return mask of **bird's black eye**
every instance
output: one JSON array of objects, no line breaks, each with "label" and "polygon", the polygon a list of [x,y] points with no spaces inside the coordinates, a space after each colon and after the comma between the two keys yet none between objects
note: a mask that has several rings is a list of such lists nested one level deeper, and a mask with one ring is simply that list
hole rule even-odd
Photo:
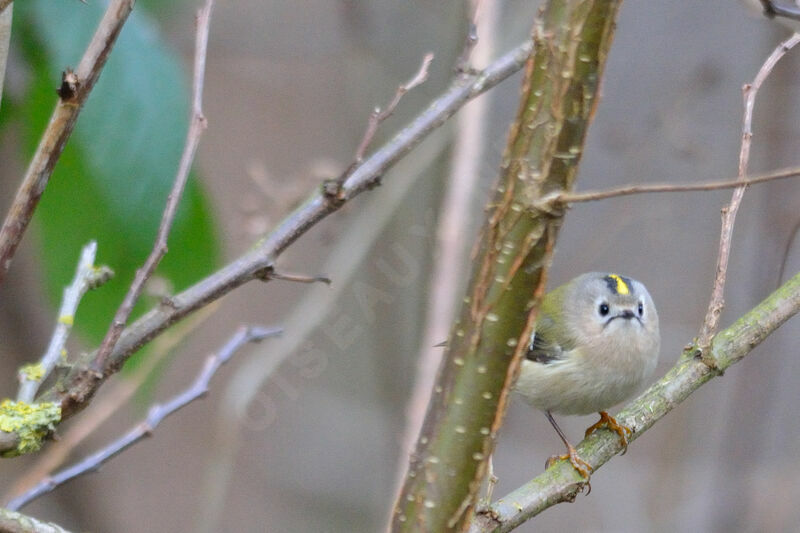
[{"label": "bird's black eye", "polygon": [[599,305],[598,311],[601,316],[607,316],[609,313],[609,307],[607,303],[604,302]]},{"label": "bird's black eye", "polygon": [[644,311],[644,307],[642,302],[639,302],[638,307],[638,313],[640,317],[643,316]]}]

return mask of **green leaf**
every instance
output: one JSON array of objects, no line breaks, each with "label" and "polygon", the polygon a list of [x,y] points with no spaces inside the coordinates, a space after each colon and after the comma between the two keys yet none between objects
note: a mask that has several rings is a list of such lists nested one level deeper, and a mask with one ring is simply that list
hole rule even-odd
[{"label": "green leaf", "polygon": [[[41,255],[47,291],[54,303],[59,301],[63,287],[72,276],[81,247],[92,238],[98,241],[98,263],[107,264],[117,273],[114,279],[99,290],[86,295],[76,316],[75,328],[95,344],[101,340],[136,271],[150,252],[184,144],[188,121],[189,88],[179,61],[162,40],[151,22],[135,10],[125,25],[48,185],[34,219],[40,232]],[[77,64],[105,8],[99,1],[90,4],[29,0],[17,6],[13,39],[18,40],[32,69],[32,80],[20,113],[25,119],[27,147],[31,154],[56,102],[55,90],[63,68]],[[169,250],[155,275],[165,278],[176,292],[211,272],[217,263],[218,247],[210,206],[194,176],[188,183],[169,240]],[[154,302],[139,302],[137,313]]]}]

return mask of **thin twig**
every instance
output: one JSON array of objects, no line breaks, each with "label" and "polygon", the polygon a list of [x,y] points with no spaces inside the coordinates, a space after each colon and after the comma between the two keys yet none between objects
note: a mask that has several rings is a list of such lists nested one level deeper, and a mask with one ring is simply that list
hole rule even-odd
[{"label": "thin twig", "polygon": [[96,82],[119,33],[133,7],[135,0],[114,0],[110,4],[101,21],[78,66],[72,74],[74,81],[69,92],[61,91],[62,96],[57,103],[0,231],[0,284],[4,280],[18,246],[50,178],[54,167],[73,129],[83,105]]},{"label": "thin twig", "polygon": [[151,435],[160,422],[170,415],[208,392],[210,379],[222,365],[228,361],[234,353],[247,343],[256,342],[281,333],[281,328],[242,327],[234,334],[216,354],[210,356],[193,384],[187,389],[164,404],[157,404],[151,407],[146,418],[127,433],[107,446],[68,468],[44,480],[27,492],[9,502],[6,507],[11,510],[18,510],[35,499],[74,478],[97,469],[104,463],[122,452],[143,438]]},{"label": "thin twig", "polygon": [[[119,368],[129,356],[148,341],[182,318],[251,280],[258,279],[258,273],[274,265],[274,261],[289,246],[323,219],[363,192],[374,188],[387,171],[426,137],[440,126],[466,103],[520,70],[532,48],[531,41],[526,41],[501,57],[481,72],[459,78],[423,112],[384,146],[376,151],[355,169],[343,185],[342,202],[330,202],[321,190],[316,190],[303,204],[290,214],[265,238],[247,252],[224,267],[171,299],[173,306],[158,306],[145,314],[123,331],[108,361],[108,367],[112,370]],[[62,388],[52,388],[43,396],[42,401],[56,401],[62,405],[62,418],[68,418],[86,404],[103,381],[84,369],[77,367],[62,380]],[[12,446],[14,434],[0,432],[0,452]],[[90,353],[85,360],[87,365],[94,356]]]},{"label": "thin twig", "polygon": [[352,162],[342,175],[332,182],[333,189],[330,193],[338,199],[341,193],[341,187],[353,172],[363,161],[366,151],[373,140],[380,124],[391,116],[406,93],[426,81],[429,71],[429,67],[434,57],[433,53],[428,53],[424,56],[418,72],[407,82],[398,87],[393,98],[383,111],[377,106],[370,115],[363,137],[357,148]]},{"label": "thin twig", "polygon": [[552,209],[553,205],[580,203],[638,194],[670,192],[689,192],[721,190],[753,185],[778,180],[800,177],[800,167],[790,167],[748,178],[704,183],[631,185],[604,191],[590,191],[565,194],[559,194],[544,196],[537,206],[543,209]]},{"label": "thin twig", "polygon": [[59,439],[37,455],[34,463],[26,466],[24,473],[6,490],[0,501],[8,501],[28,491],[61,466],[70,456],[73,450],[125,404],[140,388],[171,351],[215,313],[219,306],[219,301],[203,309],[156,339],[151,347],[151,351],[134,373],[119,380],[104,389],[102,399],[92,403],[78,420],[71,424],[65,432],[59,434]]},{"label": "thin twig", "polygon": [[[735,189],[730,204],[722,209],[722,217],[721,232],[715,278],[711,297],[699,338],[698,345],[704,362],[714,367],[715,362],[707,357],[707,349],[719,326],[719,321],[724,305],[724,291],[734,223],[746,186],[742,185]],[[800,34],[795,33],[787,40],[783,42],[771,53],[762,66],[751,84],[745,84],[743,88],[744,110],[741,147],[739,157],[738,176],[741,181],[746,180],[752,136],[752,118],[755,101],[758,91],[777,63],[790,49],[800,42]]]},{"label": "thin twig", "polygon": [[138,270],[124,299],[116,313],[90,367],[93,372],[101,374],[106,373],[106,360],[116,344],[141,293],[146,282],[152,275],[167,251],[167,241],[189,174],[201,136],[208,124],[202,110],[202,102],[210,18],[213,0],[206,0],[205,4],[198,12],[196,20],[197,27],[192,96],[192,107],[191,120],[178,170],[164,210],[153,249],[142,267]]},{"label": "thin twig", "polygon": [[[747,356],[765,339],[800,310],[800,273],[785,284],[712,340],[710,351],[718,365],[715,369],[694,357],[695,346],[688,347],[674,367],[661,379],[624,407],[616,417],[617,421],[634,430],[629,442],[637,439],[704,384]],[[490,508],[474,517],[469,533],[507,533],[557,503],[573,501],[580,491],[584,481],[568,461],[559,461],[540,475],[492,504]],[[591,464],[595,471],[623,449],[617,435],[611,432],[597,432],[582,441],[577,447],[578,455]]]},{"label": "thin twig", "polygon": [[468,73],[471,71],[470,60],[473,50],[478,45],[478,19],[482,5],[482,0],[470,0],[468,5],[467,22],[467,30],[465,36],[464,44],[456,62],[456,71],[459,73]]},{"label": "thin twig", "polygon": [[262,279],[265,281],[272,279],[308,284],[317,283],[323,283],[327,285],[330,285],[332,281],[329,277],[322,275],[314,276],[310,276],[302,274],[289,273],[285,272],[279,272],[273,269],[267,269]]},{"label": "thin twig", "polygon": [[49,345],[39,364],[24,368],[19,375],[20,387],[17,400],[29,403],[33,401],[40,385],[50,374],[52,370],[63,357],[64,346],[72,328],[76,311],[83,296],[87,291],[98,287],[110,279],[113,273],[108,267],[95,267],[94,263],[97,247],[96,241],[92,241],[83,248],[73,281],[69,286],[64,289],[62,303],[58,313],[57,323]]}]

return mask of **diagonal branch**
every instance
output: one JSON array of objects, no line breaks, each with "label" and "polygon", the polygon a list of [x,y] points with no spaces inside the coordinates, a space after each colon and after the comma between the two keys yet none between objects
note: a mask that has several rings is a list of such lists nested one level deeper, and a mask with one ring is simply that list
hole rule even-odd
[{"label": "diagonal branch", "polygon": [[[715,336],[709,349],[711,357],[718,363],[714,369],[695,357],[696,349],[694,345],[686,348],[676,365],[660,380],[624,408],[616,417],[620,423],[635,430],[629,440],[635,440],[701,386],[744,358],[768,336],[800,310],[800,274],[798,274],[729,327]],[[534,479],[492,504],[488,510],[475,518],[469,533],[495,533],[508,532],[555,504],[574,500],[581,489],[583,480],[568,462],[560,461]],[[579,456],[592,465],[595,471],[622,450],[617,436],[610,432],[593,433],[577,447]]]},{"label": "diagonal branch", "polygon": [[63,73],[64,82],[59,92],[60,97],[7,215],[0,232],[0,285],[5,278],[17,248],[45,189],[57,161],[74,127],[81,109],[95,84],[120,31],[136,0],[113,0],[106,11],[75,72],[68,70]]},{"label": "diagonal branch", "polygon": [[61,305],[58,312],[57,324],[47,349],[41,359],[40,363],[26,367],[20,372],[20,387],[17,400],[28,403],[33,401],[40,386],[46,379],[56,365],[64,356],[64,347],[73,326],[75,313],[82,298],[87,291],[98,287],[108,281],[114,273],[107,267],[96,267],[94,263],[97,247],[96,241],[92,241],[83,248],[73,282],[65,288]]},{"label": "diagonal branch", "polygon": [[244,345],[251,342],[258,342],[264,339],[281,333],[280,328],[242,327],[234,334],[216,354],[209,356],[203,368],[191,386],[164,404],[157,404],[151,407],[146,418],[127,433],[105,447],[72,466],[46,478],[28,491],[10,501],[6,506],[9,510],[18,510],[35,499],[53,490],[57,487],[81,475],[97,470],[101,465],[144,438],[151,435],[157,426],[168,416],[207,393],[210,380],[219,368],[224,364]]},{"label": "diagonal branch", "polygon": [[153,249],[143,265],[137,272],[122,303],[118,309],[100,346],[90,366],[90,370],[99,376],[108,371],[106,363],[124,328],[147,280],[151,277],[167,250],[167,241],[189,174],[201,136],[208,124],[202,110],[202,98],[210,19],[213,0],[206,0],[204,6],[198,11],[193,83],[191,120],[178,170],[164,210]]},{"label": "diagonal branch", "polygon": [[[464,104],[493,87],[520,69],[531,49],[531,42],[525,42],[496,60],[486,70],[460,77],[422,113],[385,145],[376,151],[354,170],[343,185],[342,201],[330,202],[319,188],[299,207],[282,221],[275,230],[250,250],[218,271],[172,298],[170,304],[154,308],[124,330],[107,360],[106,370],[119,368],[129,356],[151,339],[182,318],[251,280],[260,279],[259,274],[266,269],[272,268],[275,260],[285,249],[323,219],[360,194],[377,186],[385,172],[460,109]],[[62,405],[62,417],[67,418],[82,408],[107,376],[99,379],[87,369],[94,357],[89,353],[55,386],[43,394],[42,401],[56,401]],[[13,434],[0,432],[0,452],[12,446],[15,441]]]}]

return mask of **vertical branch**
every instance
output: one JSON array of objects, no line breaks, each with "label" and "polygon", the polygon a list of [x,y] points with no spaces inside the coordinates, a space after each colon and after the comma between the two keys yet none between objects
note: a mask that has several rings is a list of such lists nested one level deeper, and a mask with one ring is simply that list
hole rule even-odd
[{"label": "vertical branch", "polygon": [[612,38],[619,1],[601,0],[551,0],[534,26],[534,51],[528,58],[518,114],[511,128],[497,186],[483,233],[467,295],[449,340],[430,404],[392,520],[392,531],[461,531],[469,526],[479,488],[507,406],[509,393],[535,322],[535,311],[544,291],[546,273],[562,218],[560,211],[536,209],[537,200],[543,195],[571,191],[598,96],[599,84]]},{"label": "vertical branch", "polygon": [[189,174],[201,136],[208,124],[202,110],[202,98],[210,18],[213,0],[206,0],[204,7],[199,10],[197,17],[197,27],[192,94],[192,105],[191,120],[178,170],[164,210],[153,249],[143,265],[137,272],[122,303],[116,313],[101,345],[91,364],[91,369],[97,376],[101,380],[106,372],[106,361],[113,350],[122,332],[147,280],[151,277],[167,250],[167,241]]},{"label": "vertical branch", "polygon": [[81,109],[97,80],[116,39],[136,0],[114,0],[109,6],[99,24],[95,34],[75,71],[67,69],[63,74],[63,81],[59,93],[59,99],[0,231],[0,284],[4,280],[18,246],[50,178],[54,167],[74,127]]},{"label": "vertical branch", "polygon": [[73,326],[75,313],[82,298],[87,291],[98,287],[110,279],[114,272],[106,267],[96,267],[94,263],[97,247],[96,241],[92,241],[83,248],[73,281],[64,291],[61,305],[58,312],[57,324],[47,349],[38,365],[33,365],[33,370],[29,367],[24,367],[20,374],[20,387],[18,395],[18,401],[29,403],[33,401],[41,383],[45,381],[55,366],[64,356],[64,347]]},{"label": "vertical branch", "polygon": [[[457,298],[469,263],[468,250],[463,238],[464,233],[469,230],[474,214],[471,208],[485,157],[485,143],[489,102],[488,98],[480,98],[468,105],[457,118],[456,133],[453,148],[452,163],[444,198],[441,203],[436,245],[437,253],[430,280],[425,325],[412,393],[406,407],[406,425],[403,435],[399,476],[405,475],[405,459],[411,452],[421,426],[443,350],[435,345],[446,338],[457,309]],[[472,0],[470,12],[476,13],[480,2],[480,18],[476,15],[470,18],[465,48],[457,62],[462,73],[470,70],[470,61],[480,67],[490,61],[495,41],[500,8],[498,0]]]},{"label": "vertical branch", "polygon": [[[722,222],[716,271],[712,294],[697,345],[703,356],[703,360],[713,368],[716,367],[716,363],[707,357],[708,348],[719,327],[719,321],[724,305],[724,293],[734,222],[747,185],[742,185],[734,190],[730,203],[722,209]],[[742,136],[738,166],[738,178],[742,181],[746,181],[752,136],[752,118],[755,101],[758,91],[777,63],[788,51],[800,42],[800,34],[795,33],[790,38],[778,45],[762,65],[752,83],[743,85],[744,111],[743,115]]]}]

